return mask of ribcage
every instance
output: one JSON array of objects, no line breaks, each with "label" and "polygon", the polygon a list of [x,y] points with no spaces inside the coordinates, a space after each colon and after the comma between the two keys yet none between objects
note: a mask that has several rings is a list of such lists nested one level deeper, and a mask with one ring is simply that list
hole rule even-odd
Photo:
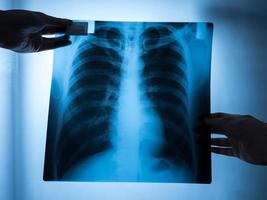
[{"label": "ribcage", "polygon": [[77,162],[92,155],[106,150],[112,147],[110,132],[111,117],[116,108],[116,104],[118,97],[121,72],[121,66],[122,58],[120,54],[121,44],[121,35],[118,29],[107,27],[103,23],[103,26],[98,26],[93,36],[91,35],[78,47],[77,54],[74,58],[72,66],[72,72],[69,81],[69,86],[65,111],[63,117],[63,125],[58,138],[57,149],[57,158],[56,167],[58,179],[62,178],[65,172]]},{"label": "ribcage", "polygon": [[145,90],[146,95],[153,105],[153,108],[159,116],[162,123],[162,126],[165,143],[158,156],[167,159],[175,165],[178,166],[184,164],[193,170],[193,158],[192,147],[193,143],[190,128],[189,130],[188,107],[188,96],[187,91],[188,79],[186,69],[186,59],[185,59],[182,45],[177,41],[174,35],[176,28],[170,25],[163,25],[159,23],[159,24],[148,27],[146,29],[141,36],[141,44],[143,53],[141,57],[143,61],[144,65],[142,73]]}]

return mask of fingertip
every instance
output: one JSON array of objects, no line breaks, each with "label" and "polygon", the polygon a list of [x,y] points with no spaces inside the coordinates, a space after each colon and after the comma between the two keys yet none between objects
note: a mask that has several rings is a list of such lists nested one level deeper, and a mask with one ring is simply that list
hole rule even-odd
[{"label": "fingertip", "polygon": [[73,23],[73,21],[69,19],[65,19],[66,21],[66,25],[69,26]]},{"label": "fingertip", "polygon": [[199,125],[201,126],[197,126],[193,128],[193,131],[200,134],[207,134],[207,135],[211,134],[210,128],[209,127],[204,125]]},{"label": "fingertip", "polygon": [[54,48],[58,48],[71,45],[72,43],[72,41],[70,40],[61,40],[57,42],[56,42],[54,46]]},{"label": "fingertip", "polygon": [[206,113],[202,114],[198,116],[198,120],[201,122],[204,122],[205,119],[210,117],[212,115],[209,113]]},{"label": "fingertip", "polygon": [[65,35],[60,37],[54,38],[43,38],[42,43],[42,49],[41,47],[40,51],[49,50],[50,50],[62,47],[67,46],[72,44],[72,42],[69,38],[69,36]]},{"label": "fingertip", "polygon": [[227,156],[234,156],[233,149],[230,147],[213,147],[212,145],[211,150],[211,152],[217,154],[219,154]]},{"label": "fingertip", "polygon": [[66,46],[73,44],[72,43],[72,41],[71,40],[67,40],[66,43],[65,47]]},{"label": "fingertip", "polygon": [[203,119],[203,123],[207,125],[211,125],[213,120],[211,119],[213,118],[209,118],[207,117]]},{"label": "fingertip", "polygon": [[210,116],[212,117],[205,117],[207,118],[203,119],[203,123],[208,126],[220,126],[224,124],[225,123],[225,119],[223,118],[218,118],[214,117]]},{"label": "fingertip", "polygon": [[215,112],[217,113],[212,113],[211,116],[211,118],[231,118],[235,116],[235,115],[229,113],[219,112]]}]

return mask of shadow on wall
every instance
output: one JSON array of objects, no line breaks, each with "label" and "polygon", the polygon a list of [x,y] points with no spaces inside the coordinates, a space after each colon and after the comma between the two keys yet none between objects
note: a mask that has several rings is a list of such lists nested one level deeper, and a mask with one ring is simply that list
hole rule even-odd
[{"label": "shadow on wall", "polygon": [[[211,6],[206,6],[206,8],[202,9],[200,9],[199,15],[201,16],[205,16],[209,19],[212,18],[217,21],[217,20],[231,26],[235,26],[236,28],[237,29],[244,26],[248,32],[249,34],[250,41],[253,44],[263,37],[265,42],[266,40],[266,33],[263,31],[267,31],[267,25],[266,27],[267,18],[267,3],[262,7],[266,7],[262,12],[251,9],[247,9],[241,8],[239,4],[236,4],[236,7],[228,7],[224,6],[218,7],[213,5]],[[256,7],[254,2],[253,1],[249,7]],[[246,44],[249,45],[251,44]]]},{"label": "shadow on wall", "polygon": [[[264,92],[267,88],[267,70],[266,66],[267,46],[267,42],[266,38],[267,32],[267,11],[267,3],[244,2],[241,6],[237,4],[228,5],[221,3],[223,5],[208,5],[199,9],[198,15],[204,19],[212,19],[214,23],[214,33],[212,81],[212,101],[213,107],[216,111],[233,112],[243,114],[251,114],[262,120],[267,121],[267,107],[265,102],[267,102],[267,96]],[[214,87],[216,84],[216,91]]]}]

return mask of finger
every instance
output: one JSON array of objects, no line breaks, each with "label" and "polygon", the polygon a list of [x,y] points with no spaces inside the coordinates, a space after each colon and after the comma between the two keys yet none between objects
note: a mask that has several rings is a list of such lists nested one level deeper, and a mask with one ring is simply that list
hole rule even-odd
[{"label": "finger", "polygon": [[61,36],[63,37],[51,38],[42,38],[42,43],[40,48],[39,51],[49,50],[61,47],[66,46],[71,44],[71,42],[69,38],[69,36]]},{"label": "finger", "polygon": [[211,151],[214,153],[228,156],[235,156],[233,152],[232,148],[228,148],[216,147],[211,147]]},{"label": "finger", "polygon": [[214,133],[222,133],[224,134],[229,131],[227,124],[229,121],[229,120],[222,118],[206,118],[204,122],[210,129],[211,132]]},{"label": "finger", "polygon": [[209,117],[210,118],[232,118],[236,116],[235,114],[232,114],[220,112],[215,112],[217,113],[211,113]]},{"label": "finger", "polygon": [[211,138],[211,145],[219,146],[224,147],[231,147],[231,144],[228,138]]},{"label": "finger", "polygon": [[65,27],[54,27],[56,26],[52,27],[50,26],[49,28],[48,26],[44,28],[41,32],[41,34],[44,34],[42,35],[47,34],[52,34],[61,33],[65,33],[67,28]]},{"label": "finger", "polygon": [[210,128],[206,125],[202,125],[204,124],[197,126],[194,128],[195,133],[196,132],[202,134],[210,134]]},{"label": "finger", "polygon": [[44,14],[44,19],[47,26],[53,26],[66,27],[72,24],[72,20],[67,19],[63,18],[59,18],[51,16]]}]

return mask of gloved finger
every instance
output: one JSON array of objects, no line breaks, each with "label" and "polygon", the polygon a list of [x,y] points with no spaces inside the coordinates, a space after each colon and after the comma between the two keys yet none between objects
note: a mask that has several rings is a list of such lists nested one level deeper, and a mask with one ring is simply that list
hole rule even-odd
[{"label": "gloved finger", "polygon": [[211,132],[214,133],[224,133],[229,132],[229,130],[227,124],[230,121],[224,118],[206,118],[204,121],[205,124],[209,127]]},{"label": "gloved finger", "polygon": [[225,113],[221,112],[217,112],[215,113],[211,113],[209,117],[210,118],[232,118],[238,116],[234,114]]},{"label": "gloved finger", "polygon": [[228,148],[216,147],[211,147],[211,151],[214,153],[228,156],[235,156],[233,152],[233,149],[232,148]]},{"label": "gloved finger", "polygon": [[47,27],[48,26],[64,27],[66,27],[72,24],[72,20],[67,19],[63,18],[59,18],[51,16],[44,14],[44,21]]},{"label": "gloved finger", "polygon": [[50,50],[53,49],[69,45],[71,44],[71,42],[69,38],[69,36],[65,36],[67,35],[59,37],[53,38],[42,38],[42,42],[38,51]]},{"label": "gloved finger", "polygon": [[232,117],[228,118],[206,118],[204,121],[205,124],[210,128],[210,132],[212,133],[221,134],[228,136],[229,138],[233,138],[240,137],[239,131],[236,131],[237,125],[237,119],[239,119],[239,117]]},{"label": "gloved finger", "polygon": [[203,134],[210,134],[210,128],[206,125],[201,124],[201,125],[194,127],[194,129],[193,130],[198,133]]},{"label": "gloved finger", "polygon": [[211,138],[211,145],[225,147],[230,147],[232,146],[228,138]]},{"label": "gloved finger", "polygon": [[61,33],[65,33],[67,28],[68,27],[60,27],[52,26],[48,26],[44,28],[41,32],[41,34],[52,34]]}]

